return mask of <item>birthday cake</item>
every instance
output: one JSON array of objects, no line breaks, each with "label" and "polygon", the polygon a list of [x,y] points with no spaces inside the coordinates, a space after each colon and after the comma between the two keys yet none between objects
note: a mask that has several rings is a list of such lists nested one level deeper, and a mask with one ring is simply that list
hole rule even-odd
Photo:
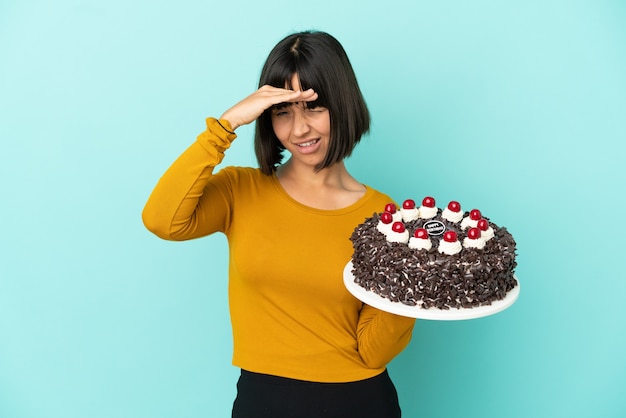
[{"label": "birthday cake", "polygon": [[412,199],[407,199],[399,209],[394,203],[387,204],[383,212],[376,213],[355,228],[350,238],[354,250],[352,258],[352,274],[356,284],[390,301],[423,308],[448,309],[452,308],[465,309],[488,305],[505,298],[518,284],[513,272],[516,266],[516,242],[505,227],[498,226],[476,209],[462,212],[460,203],[452,201],[443,209],[437,207],[434,197],[426,197],[418,208]]}]

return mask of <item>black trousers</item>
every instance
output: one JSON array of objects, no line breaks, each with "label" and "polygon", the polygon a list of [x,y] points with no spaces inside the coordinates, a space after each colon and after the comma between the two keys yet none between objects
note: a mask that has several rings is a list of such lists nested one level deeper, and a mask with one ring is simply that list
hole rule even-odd
[{"label": "black trousers", "polygon": [[401,414],[396,390],[386,371],[375,377],[355,382],[341,383],[320,383],[297,380],[250,372],[242,370],[237,386],[237,396],[233,404],[232,418],[374,418],[400,418]]}]

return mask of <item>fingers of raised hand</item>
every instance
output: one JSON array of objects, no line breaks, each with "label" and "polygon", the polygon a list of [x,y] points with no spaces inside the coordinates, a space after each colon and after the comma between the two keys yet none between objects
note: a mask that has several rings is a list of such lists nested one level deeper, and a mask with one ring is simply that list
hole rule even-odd
[{"label": "fingers of raised hand", "polygon": [[263,86],[255,93],[268,100],[269,106],[281,103],[289,102],[308,101],[316,100],[318,95],[313,89],[304,90],[304,91],[279,88],[266,85]]},{"label": "fingers of raised hand", "polygon": [[275,105],[288,102],[313,101],[317,99],[318,94],[311,89],[303,91],[280,88],[265,85],[260,88],[249,96],[226,111],[221,117],[230,122],[234,130],[239,126],[251,123],[259,117],[266,110]]}]

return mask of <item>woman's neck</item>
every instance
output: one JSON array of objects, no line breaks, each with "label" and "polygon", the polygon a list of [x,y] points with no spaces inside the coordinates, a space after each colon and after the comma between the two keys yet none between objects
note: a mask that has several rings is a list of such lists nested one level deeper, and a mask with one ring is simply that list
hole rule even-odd
[{"label": "woman's neck", "polygon": [[295,165],[292,161],[288,161],[279,167],[276,174],[283,189],[295,200],[305,205],[320,209],[339,209],[349,206],[359,200],[365,193],[365,187],[350,175],[345,167],[343,161],[334,164],[316,172],[312,167]]}]

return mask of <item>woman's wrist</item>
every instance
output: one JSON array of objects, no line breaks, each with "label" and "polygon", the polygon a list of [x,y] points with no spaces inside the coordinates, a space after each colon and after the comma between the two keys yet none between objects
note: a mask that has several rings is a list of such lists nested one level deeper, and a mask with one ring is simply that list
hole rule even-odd
[{"label": "woman's wrist", "polygon": [[243,124],[236,121],[238,120],[237,115],[232,113],[230,108],[226,111],[225,111],[219,119],[221,121],[227,121],[232,131],[233,131]]},{"label": "woman's wrist", "polygon": [[220,127],[230,134],[235,134],[235,132],[234,132],[236,128],[229,120],[222,117],[222,118],[216,120]]}]

